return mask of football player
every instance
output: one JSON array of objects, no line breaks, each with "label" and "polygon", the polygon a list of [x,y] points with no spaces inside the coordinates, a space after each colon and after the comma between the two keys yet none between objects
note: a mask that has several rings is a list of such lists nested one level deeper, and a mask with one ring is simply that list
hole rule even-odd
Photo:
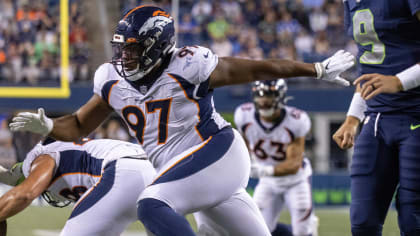
[{"label": "football player", "polygon": [[350,212],[352,234],[356,236],[375,236],[382,235],[382,228],[390,204],[396,191],[396,203],[401,234],[405,236],[420,235],[420,161],[418,157],[420,137],[420,89],[420,39],[420,0],[403,0],[399,1],[387,0],[380,1],[354,0],[344,0],[345,18],[345,25],[349,33],[358,44],[359,51],[358,56],[360,77],[354,82],[360,86],[353,97],[345,122],[332,137],[342,149],[353,147],[357,126],[364,120],[360,134],[356,140],[351,169],[351,194],[352,198]]},{"label": "football player", "polygon": [[354,65],[354,57],[348,52],[340,51],[323,62],[312,64],[286,60],[250,60],[228,57],[219,58],[208,49],[200,46],[176,48],[174,22],[171,16],[162,9],[152,6],[139,6],[126,13],[119,22],[112,40],[114,55],[112,62],[101,65],[95,73],[93,97],[75,113],[52,120],[46,117],[42,109],[36,114],[18,114],[10,125],[12,130],[27,130],[51,136],[60,140],[76,140],[94,130],[114,110],[124,119],[133,135],[143,147],[158,172],[158,177],[141,194],[138,204],[138,216],[148,229],[158,236],[175,235],[189,236],[195,234],[183,215],[199,211],[220,223],[231,235],[270,235],[262,217],[255,204],[245,190],[249,176],[250,164],[245,144],[240,135],[215,110],[213,103],[213,89],[222,86],[245,83],[258,80],[282,77],[311,76],[324,80],[336,82],[345,85],[349,84],[339,74]]},{"label": "football player", "polygon": [[1,167],[0,174],[0,182],[14,186],[18,185],[0,197],[0,221],[5,220],[26,208],[36,198],[41,195],[53,206],[63,207],[72,202],[76,204],[60,235],[97,236],[113,236],[120,235],[129,224],[137,220],[136,207],[137,198],[146,186],[150,184],[155,176],[156,172],[148,160],[144,151],[139,145],[121,141],[104,139],[92,140],[86,140],[82,143],[62,142],[47,138],[43,143],[39,143],[28,153],[24,162],[17,165],[9,171]]},{"label": "football player", "polygon": [[310,162],[304,157],[305,137],[310,130],[311,124],[309,117],[305,112],[286,105],[287,97],[287,85],[283,79],[267,81],[258,81],[252,84],[253,103],[246,103],[239,106],[236,110],[234,116],[235,124],[247,143],[254,161],[251,166],[251,177],[260,178],[254,193],[254,198],[273,236],[283,235],[284,226],[277,224],[280,213],[284,207],[288,207],[291,217],[293,235],[298,236],[316,235],[317,219],[313,212],[311,188],[311,179],[312,171]]}]

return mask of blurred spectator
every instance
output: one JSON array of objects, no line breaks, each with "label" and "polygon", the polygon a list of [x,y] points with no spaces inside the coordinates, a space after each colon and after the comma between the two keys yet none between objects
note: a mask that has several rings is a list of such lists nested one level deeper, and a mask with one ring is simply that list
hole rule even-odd
[{"label": "blurred spectator", "polygon": [[233,47],[231,42],[224,37],[220,38],[215,39],[211,45],[211,50],[219,56],[222,57],[224,57],[232,55]]},{"label": "blurred spectator", "polygon": [[314,11],[311,12],[309,16],[309,20],[310,26],[313,32],[317,32],[326,30],[328,22],[328,15],[320,8],[315,8]]},{"label": "blurred spectator", "polygon": [[191,45],[195,44],[198,40],[196,39],[199,37],[200,33],[200,29],[192,17],[190,13],[185,13],[182,17],[179,23],[178,28],[178,40],[179,46]]},{"label": "blurred spectator", "polygon": [[12,138],[12,134],[10,131],[9,132],[7,119],[4,118],[6,117],[1,117],[0,126],[0,164],[5,167],[7,168],[11,168],[17,161],[17,157],[16,152],[13,146]]},{"label": "blurred spectator", "polygon": [[192,11],[192,15],[198,24],[200,24],[208,20],[210,17],[213,9],[211,4],[206,0],[200,0],[195,4],[193,6]]},{"label": "blurred spectator", "polygon": [[220,12],[216,14],[215,19],[208,24],[207,29],[209,33],[209,34],[213,40],[219,39],[225,37],[229,27],[229,24],[221,12],[220,14]]}]

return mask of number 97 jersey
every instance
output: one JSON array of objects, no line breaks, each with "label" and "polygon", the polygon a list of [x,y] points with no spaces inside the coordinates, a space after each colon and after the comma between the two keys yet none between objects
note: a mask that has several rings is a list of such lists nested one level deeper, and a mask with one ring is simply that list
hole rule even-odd
[{"label": "number 97 jersey", "polygon": [[229,125],[215,110],[213,103],[213,92],[209,87],[209,77],[218,63],[218,57],[208,49],[203,47],[193,46],[175,50],[171,56],[162,61],[162,70],[151,74],[146,78],[142,78],[135,82],[128,81],[120,77],[112,65],[108,63],[104,64],[96,71],[94,81],[94,93],[98,95],[114,109],[124,120],[129,128],[131,134],[141,144],[155,168],[159,169],[173,157],[189,148],[202,142],[225,127]]}]

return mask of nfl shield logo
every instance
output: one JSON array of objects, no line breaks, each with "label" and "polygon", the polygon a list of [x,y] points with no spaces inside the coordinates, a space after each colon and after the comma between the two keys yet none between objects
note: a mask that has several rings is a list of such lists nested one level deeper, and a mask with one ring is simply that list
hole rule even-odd
[{"label": "nfl shield logo", "polygon": [[140,86],[139,90],[141,94],[142,92],[143,96],[147,91],[147,86]]}]

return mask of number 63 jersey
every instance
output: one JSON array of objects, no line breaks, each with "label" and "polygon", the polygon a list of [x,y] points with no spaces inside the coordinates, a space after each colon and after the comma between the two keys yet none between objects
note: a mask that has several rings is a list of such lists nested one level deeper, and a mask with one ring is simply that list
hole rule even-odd
[{"label": "number 63 jersey", "polygon": [[209,76],[216,66],[218,61],[218,57],[208,49],[203,47],[193,46],[175,50],[171,57],[164,62],[164,68],[156,78],[149,78],[153,82],[138,85],[134,82],[130,82],[119,76],[112,65],[108,63],[101,65],[95,73],[94,84],[94,93],[98,95],[114,109],[124,120],[128,126],[130,133],[143,147],[149,158],[157,170],[173,157],[189,148],[202,142],[223,128],[229,125],[215,110],[213,102],[213,92],[209,88]]},{"label": "number 63 jersey", "polygon": [[[289,106],[284,106],[285,114],[283,119],[275,123],[268,123],[261,120],[257,112],[253,103],[246,103],[239,106],[235,111],[234,118],[237,128],[246,140],[252,156],[256,162],[262,165],[275,165],[287,159],[286,152],[288,145],[296,138],[305,136],[310,129],[311,125],[310,120],[306,112],[297,109]],[[291,175],[279,177],[264,177],[264,179],[273,179],[277,184],[286,185],[295,183],[306,178],[312,174],[312,170],[310,166],[310,162],[305,158],[300,169],[295,175]]]}]

